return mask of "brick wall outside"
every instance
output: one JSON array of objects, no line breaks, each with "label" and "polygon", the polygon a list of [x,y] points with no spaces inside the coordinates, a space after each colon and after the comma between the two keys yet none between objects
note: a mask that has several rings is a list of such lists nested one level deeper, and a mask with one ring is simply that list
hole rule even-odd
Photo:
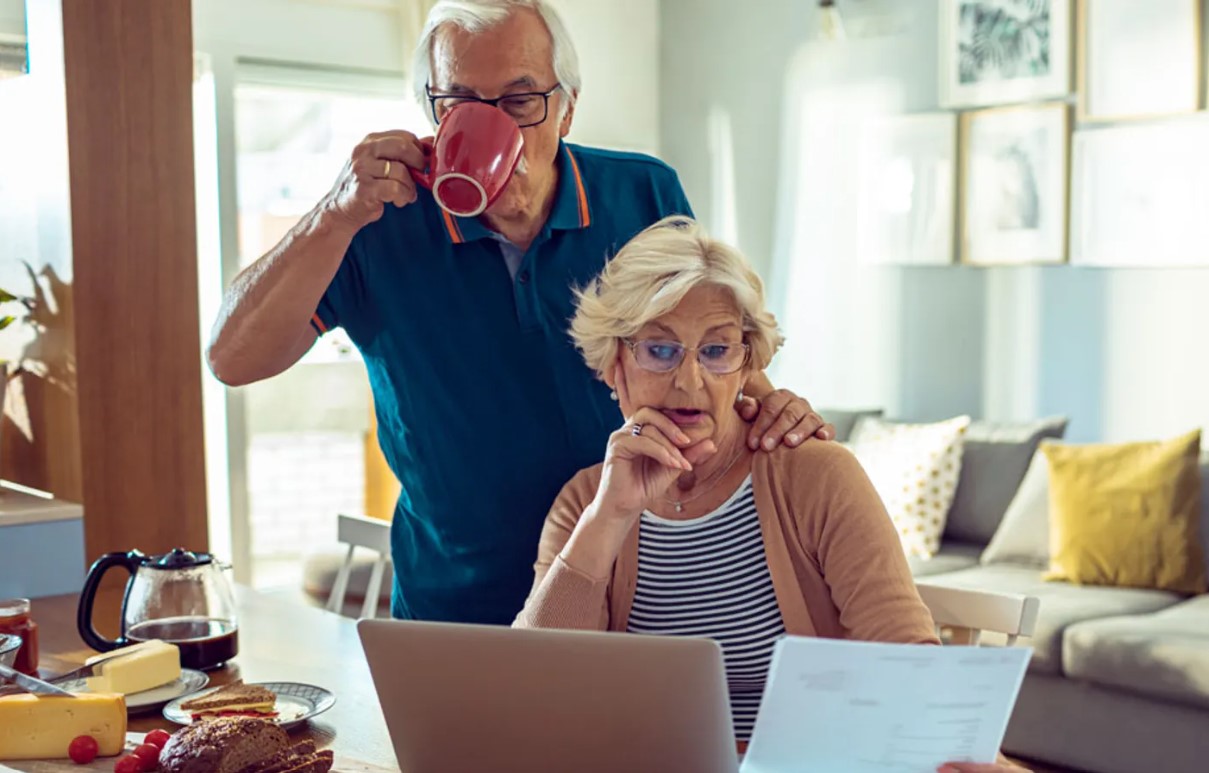
[{"label": "brick wall outside", "polygon": [[336,516],[340,512],[358,514],[364,509],[364,449],[362,435],[354,433],[318,432],[255,434],[249,442],[248,477],[252,547],[255,581],[257,586],[291,584],[295,575],[300,582],[302,561],[308,553],[337,545]]}]

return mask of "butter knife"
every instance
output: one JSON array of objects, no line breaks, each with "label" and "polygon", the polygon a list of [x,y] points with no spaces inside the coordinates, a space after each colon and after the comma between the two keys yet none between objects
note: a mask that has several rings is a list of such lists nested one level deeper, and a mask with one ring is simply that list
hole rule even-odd
[{"label": "butter knife", "polygon": [[8,680],[27,691],[39,695],[53,695],[75,697],[72,693],[66,691],[54,685],[16,671],[4,665],[0,665],[0,680]]},{"label": "butter knife", "polygon": [[56,676],[48,681],[53,684],[60,684],[98,675],[100,666],[110,661],[123,657],[129,653],[124,649],[120,651],[115,651],[102,656],[95,656],[95,660],[91,663],[77,668],[73,670]]}]

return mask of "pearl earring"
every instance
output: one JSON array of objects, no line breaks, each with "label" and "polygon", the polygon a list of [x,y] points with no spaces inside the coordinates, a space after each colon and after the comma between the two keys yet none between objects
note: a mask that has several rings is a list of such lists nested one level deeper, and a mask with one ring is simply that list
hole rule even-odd
[{"label": "pearl earring", "polygon": [[611,391],[609,395],[609,398],[613,401],[618,401],[618,396],[616,392],[617,391]]},{"label": "pearl earring", "polygon": [[742,402],[744,398],[744,394],[742,390],[739,390],[735,402],[737,403]]}]

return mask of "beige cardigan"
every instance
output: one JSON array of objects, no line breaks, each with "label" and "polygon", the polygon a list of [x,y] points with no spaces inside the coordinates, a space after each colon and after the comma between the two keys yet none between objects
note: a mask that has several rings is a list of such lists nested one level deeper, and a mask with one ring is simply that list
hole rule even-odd
[{"label": "beige cardigan", "polygon": [[[755,452],[752,461],[753,491],[774,590],[787,633],[794,635],[906,643],[938,643],[930,614],[918,595],[897,534],[881,500],[861,466],[848,450],[837,444],[812,440],[793,450],[783,446],[771,452]],[[546,520],[539,544],[534,586],[513,626],[518,627],[625,631],[634,596],[638,561],[638,525],[629,533],[609,579],[595,579],[571,567],[559,557],[578,520],[596,493],[601,474],[601,464],[579,472],[561,491]]]}]

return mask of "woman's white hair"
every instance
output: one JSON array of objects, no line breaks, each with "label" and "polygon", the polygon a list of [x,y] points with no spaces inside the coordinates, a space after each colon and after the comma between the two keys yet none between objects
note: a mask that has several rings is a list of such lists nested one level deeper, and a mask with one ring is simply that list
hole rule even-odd
[{"label": "woman's white hair", "polygon": [[747,368],[764,371],[783,340],[774,315],[765,308],[763,283],[738,250],[709,236],[697,222],[685,216],[672,216],[659,221],[632,238],[607,265],[600,275],[577,293],[577,310],[571,323],[571,336],[589,366],[602,378],[613,366],[621,340],[635,336],[644,325],[673,310],[692,289],[702,286],[722,287],[732,295],[741,313],[744,339],[752,353]]},{"label": "woman's white hair", "polygon": [[451,24],[472,33],[484,31],[504,21],[517,8],[528,8],[537,13],[544,23],[552,40],[553,68],[566,96],[563,102],[563,110],[577,98],[582,85],[578,56],[569,33],[557,11],[545,0],[439,0],[428,14],[414,57],[412,71],[414,92],[419,104],[425,105],[428,99],[424,88],[432,83],[432,50],[438,30],[445,24]]}]

